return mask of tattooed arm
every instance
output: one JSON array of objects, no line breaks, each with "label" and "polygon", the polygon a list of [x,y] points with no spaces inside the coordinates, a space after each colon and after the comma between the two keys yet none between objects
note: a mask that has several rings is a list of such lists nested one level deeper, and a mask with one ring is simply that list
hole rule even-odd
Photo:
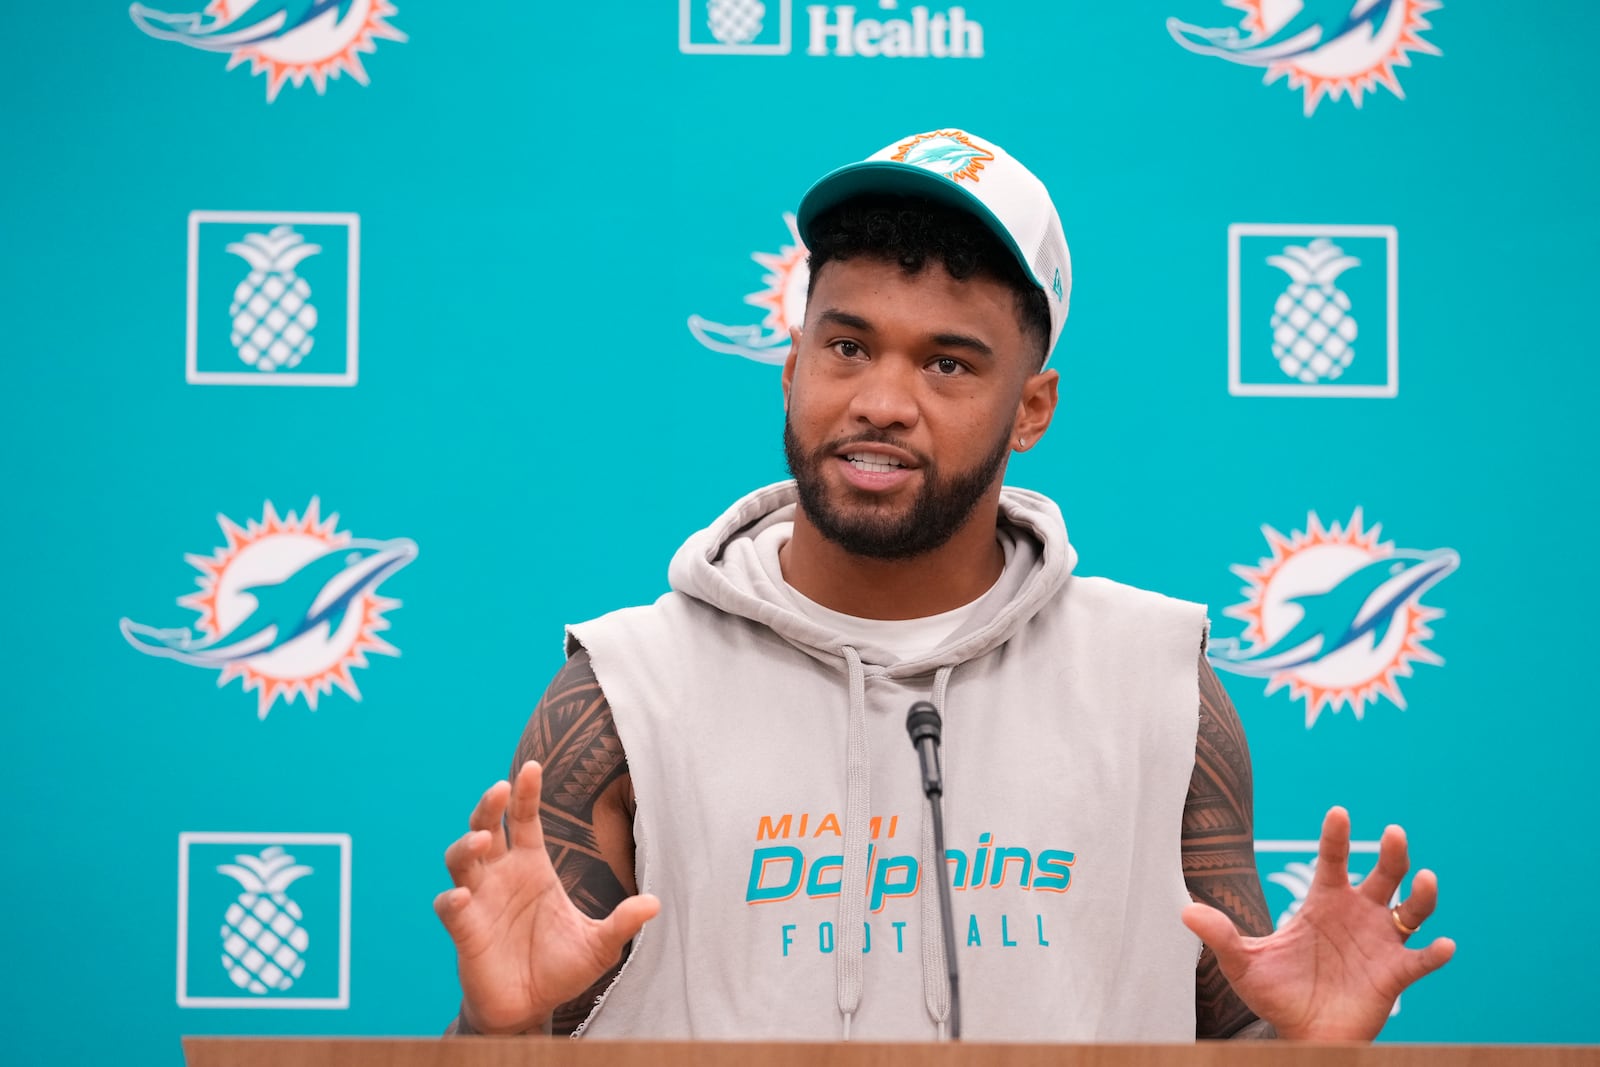
[{"label": "tattooed arm", "polygon": [[[1210,665],[1202,655],[1199,662],[1200,709],[1195,764],[1182,824],[1182,865],[1191,897],[1224,911],[1247,936],[1264,936],[1273,930],[1257,871],[1254,855],[1252,777],[1249,754],[1239,717]],[[1196,974],[1196,1038],[1268,1038],[1276,1036],[1270,1025],[1255,1016],[1230,986],[1209,946],[1200,957]]]},{"label": "tattooed arm", "polygon": [[[497,827],[509,847],[495,850],[502,856],[514,855],[518,826],[542,829],[543,850],[550,860],[541,877],[558,881],[566,899],[562,904],[579,924],[605,919],[636,892],[632,827],[634,800],[627,765],[608,702],[600,688],[586,651],[578,650],[557,674],[531,717],[519,742],[510,775],[512,783],[524,780],[523,766],[537,761],[538,787],[529,779],[520,825],[517,803],[505,808],[504,782],[490,792],[474,814],[473,826]],[[554,1008],[548,1021],[548,1033],[569,1034],[582,1022],[627,958],[625,946],[617,962],[578,995]],[[495,953],[526,956],[525,940],[501,938]],[[461,1034],[476,1033],[463,1012],[449,1032]],[[528,829],[520,830],[525,844],[538,848]],[[630,935],[622,932],[603,959]],[[576,934],[550,933],[566,943]],[[486,803],[500,804],[485,819]],[[535,820],[533,789],[537,788],[537,814]]]},{"label": "tattooed arm", "polygon": [[[557,674],[524,730],[512,767],[512,775],[530,758],[544,767],[540,809],[547,850],[567,894],[581,911],[593,918],[605,917],[625,898],[637,892],[634,866],[635,848],[632,831],[635,802],[627,764],[607,700],[595,676],[587,651],[580,648]],[[552,1020],[552,1033],[569,1034],[582,1022],[623,965],[621,960],[581,995],[558,1008]]]}]

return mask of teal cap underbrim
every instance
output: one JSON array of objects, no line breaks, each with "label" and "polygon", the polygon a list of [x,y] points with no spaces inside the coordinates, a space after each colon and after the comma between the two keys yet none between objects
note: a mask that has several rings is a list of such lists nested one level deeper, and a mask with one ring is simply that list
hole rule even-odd
[{"label": "teal cap underbrim", "polygon": [[879,194],[918,196],[968,213],[982,221],[1015,257],[1025,275],[1043,290],[1043,284],[1035,277],[1031,260],[1024,255],[1009,231],[979,198],[965,189],[961,183],[915,165],[885,160],[873,160],[844,165],[818,179],[803,196],[796,213],[796,227],[802,241],[809,247],[812,243],[812,227],[819,215],[845,201],[862,195]]}]

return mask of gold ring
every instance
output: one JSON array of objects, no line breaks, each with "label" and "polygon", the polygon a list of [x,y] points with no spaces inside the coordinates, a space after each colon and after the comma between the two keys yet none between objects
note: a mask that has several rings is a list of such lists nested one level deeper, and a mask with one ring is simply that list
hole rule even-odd
[{"label": "gold ring", "polygon": [[1390,916],[1393,923],[1397,930],[1404,936],[1408,936],[1417,932],[1420,927],[1408,927],[1401,919],[1399,913],[1399,905],[1390,910]]}]

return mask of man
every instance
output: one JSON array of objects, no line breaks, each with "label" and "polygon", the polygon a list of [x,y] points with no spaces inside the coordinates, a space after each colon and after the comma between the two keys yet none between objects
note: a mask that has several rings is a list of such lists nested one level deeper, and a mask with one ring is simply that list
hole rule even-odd
[{"label": "man", "polygon": [[[1386,830],[1376,870],[1356,889],[1347,882],[1348,817],[1337,808],[1325,820],[1316,880],[1295,922],[1273,934],[1253,862],[1250,763],[1236,714],[1203,657],[1204,609],[1073,572],[1076,557],[1051,501],[1001,484],[1009,453],[1035,447],[1056,411],[1058,373],[1044,368],[1066,317],[1071,267],[1057,214],[1041,182],[999,148],[958,130],[913,136],[823,178],[802,199],[798,227],[812,255],[809,304],[783,372],[786,455],[795,480],[750,494],[677,553],[663,599],[570,628],[568,659],[528,724],[509,781],[489,788],[445,858],[455,884],[435,904],[456,945],[463,996],[458,1033],[574,1032],[633,1037],[935,1039],[945,1034],[950,1006],[934,876],[952,879],[966,1037],[977,1039],[1120,1041],[1246,1036],[1370,1040],[1404,986],[1450,958],[1450,941],[1410,951],[1402,943],[1433,911],[1436,881],[1419,871],[1408,900],[1389,908],[1408,866],[1403,832]],[[924,698],[943,712],[947,853],[937,859],[904,714]]]}]

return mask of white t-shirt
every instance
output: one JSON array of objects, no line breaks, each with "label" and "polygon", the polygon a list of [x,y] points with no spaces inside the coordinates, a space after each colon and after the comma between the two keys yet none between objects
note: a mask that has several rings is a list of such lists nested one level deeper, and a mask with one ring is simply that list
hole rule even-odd
[{"label": "white t-shirt", "polygon": [[[986,599],[994,594],[998,582],[978,598],[954,609],[926,617],[898,620],[861,618],[836,611],[815,602],[794,589],[782,576],[778,553],[792,537],[792,523],[779,523],[760,533],[756,540],[757,553],[774,584],[785,593],[797,611],[814,622],[840,635],[852,644],[873,646],[892,653],[902,662],[917,660],[941,646],[979,613]],[[1010,565],[1014,554],[1014,544],[1009,537],[999,536],[998,540],[1004,553],[1004,569]]]}]

